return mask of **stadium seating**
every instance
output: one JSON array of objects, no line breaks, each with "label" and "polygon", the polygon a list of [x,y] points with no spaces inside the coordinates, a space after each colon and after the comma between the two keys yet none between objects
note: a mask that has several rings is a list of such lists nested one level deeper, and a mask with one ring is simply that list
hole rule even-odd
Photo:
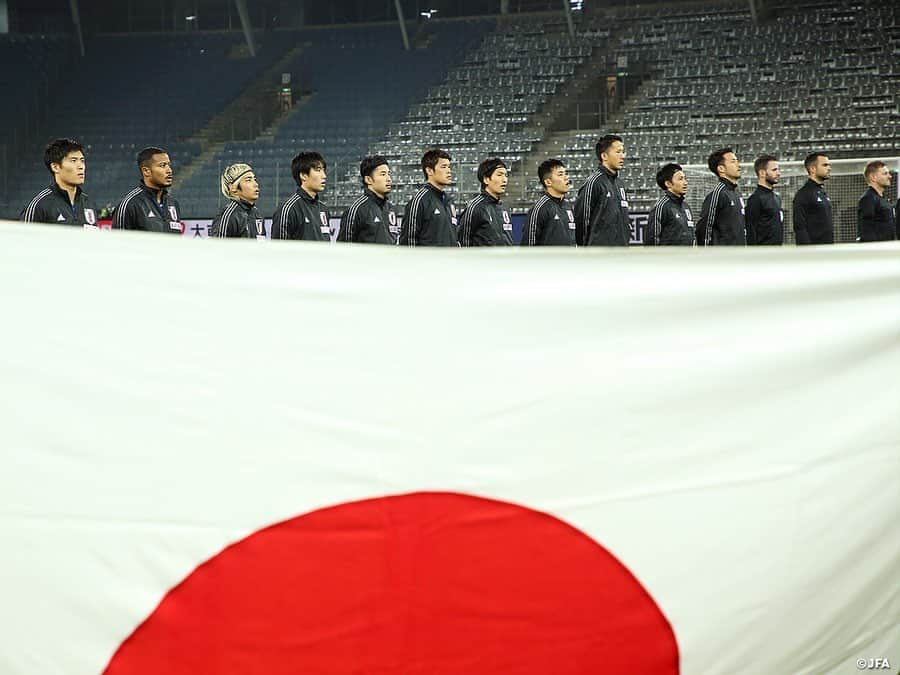
[{"label": "stadium seating", "polygon": [[[411,107],[404,118],[390,127],[387,134],[370,148],[371,152],[385,155],[391,160],[394,185],[391,199],[400,206],[407,201],[423,179],[419,161],[425,148],[437,145],[450,151],[456,165],[456,199],[462,203],[478,192],[478,183],[474,173],[478,163],[488,156],[499,156],[511,165],[520,161],[541,136],[528,126],[528,121],[592,52],[591,38],[584,36],[572,40],[561,35],[559,22],[549,30],[547,16],[504,19],[495,32],[484,36],[479,46],[466,55],[464,61],[449,72],[444,82],[428,91],[423,99]],[[337,201],[347,203],[359,189],[348,181],[337,188]]]},{"label": "stadium seating", "polygon": [[184,142],[251,82],[256,75],[288,50],[292,43],[288,34],[268,33],[258,38],[259,48],[257,58],[234,58],[244,37],[239,32],[218,34],[107,36],[89,43],[86,56],[52,85],[52,95],[42,102],[53,106],[45,130],[46,138],[32,148],[16,175],[16,184],[11,186],[5,215],[15,216],[28,198],[48,183],[48,176],[41,159],[45,139],[61,136],[75,137],[85,144],[88,161],[87,192],[101,205],[115,201],[138,180],[134,158],[140,148],[155,144],[168,149],[176,167],[185,165],[201,151],[198,145]]},{"label": "stadium seating", "polygon": [[0,88],[7,94],[4,105],[0,106],[0,168],[4,169],[0,184],[0,217],[11,208],[8,202],[10,190],[18,186],[19,181],[18,172],[13,176],[12,170],[18,155],[25,153],[28,146],[26,139],[29,131],[33,131],[45,111],[47,100],[56,100],[52,94],[63,65],[72,52],[73,46],[71,39],[61,36],[29,35],[0,35]]},{"label": "stadium seating", "polygon": [[[304,47],[283,66],[300,89],[313,94],[271,131],[253,141],[230,141],[175,188],[186,216],[211,217],[222,203],[217,179],[225,165],[241,160],[253,165],[262,183],[260,210],[267,215],[294,187],[289,170],[290,158],[300,149],[319,149],[329,162],[329,186],[324,197],[337,215],[359,193],[358,160],[364,154],[383,153],[391,161],[394,183],[393,201],[402,207],[422,180],[418,161],[426,147],[442,146],[454,155],[457,201],[464,201],[478,189],[473,170],[484,157],[499,155],[517,171],[547,131],[534,121],[551,100],[559,96],[578,66],[604,48],[611,57],[622,56],[647,76],[607,127],[625,135],[628,158],[624,175],[635,209],[649,208],[658,194],[653,175],[661,163],[703,164],[712,148],[730,144],[745,161],[764,151],[794,160],[817,148],[835,157],[900,154],[900,61],[900,5],[893,3],[849,7],[834,0],[816,0],[780,6],[774,17],[754,25],[744,1],[598,8],[587,14],[576,13],[576,38],[567,37],[561,12],[490,19],[429,21],[419,25],[411,52],[402,49],[396,24],[315,28],[265,33],[258,59],[233,59],[243,39],[239,33],[103,37],[57,90],[65,112],[55,116],[46,136],[71,135],[85,139],[89,152],[88,190],[102,203],[115,200],[135,181],[134,153],[146,144],[168,147],[178,168],[195,159],[204,147],[185,141],[267,68],[299,44]],[[563,156],[577,188],[596,166],[592,145],[603,130],[571,130],[564,144]],[[37,146],[28,160],[33,169],[19,172],[7,204],[17,208],[47,181]],[[61,49],[38,41],[27,50],[1,50],[35,72]],[[536,185],[507,202],[524,211],[537,195]],[[159,55],[179,68],[158,68]]]},{"label": "stadium seating", "polygon": [[[767,151],[785,160],[801,159],[811,150],[822,150],[833,157],[895,154],[900,146],[900,115],[897,92],[900,88],[900,9],[893,3],[851,9],[834,1],[785,6],[776,20],[754,25],[744,3],[702,9],[672,10],[665,16],[643,14],[639,8],[617,18],[616,30],[621,39],[620,50],[632,62],[647,62],[655,76],[644,86],[617,129],[626,137],[628,168],[624,173],[636,207],[649,207],[658,196],[654,173],[661,163],[703,164],[714,147],[732,146],[745,161]],[[592,146],[598,133],[573,132],[567,145],[570,172],[578,186],[597,165]]]},{"label": "stadium seating", "polygon": [[[466,48],[492,27],[493,20],[434,23],[427,38],[427,47],[404,52],[397,25],[313,29],[294,32],[294,39],[306,46],[284,70],[293,74],[292,80],[314,93],[308,101],[294,110],[280,125],[270,141],[228,142],[224,149],[201,167],[180,190],[182,202],[198,215],[214,214],[223,200],[217,188],[222,169],[229,164],[241,161],[252,165],[261,182],[260,211],[267,215],[272,213],[276,204],[297,188],[290,174],[290,160],[300,149],[315,149],[324,155],[328,164],[329,182],[333,187],[342,177],[358,185],[349,175],[358,170],[359,159],[371,141],[383,133],[391,121],[400,117],[413,100],[443,76],[453,60],[466,52]],[[339,209],[341,205],[334,202],[336,191],[330,186],[325,200]]]}]

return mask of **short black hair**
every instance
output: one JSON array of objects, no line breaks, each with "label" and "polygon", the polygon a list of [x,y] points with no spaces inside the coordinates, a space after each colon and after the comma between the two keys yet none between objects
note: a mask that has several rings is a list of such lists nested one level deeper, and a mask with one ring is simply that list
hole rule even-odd
[{"label": "short black hair", "polygon": [[383,155],[372,155],[363,158],[360,164],[360,174],[362,183],[364,187],[366,186],[365,177],[371,177],[375,169],[382,165],[389,165],[388,160]]},{"label": "short black hair", "polygon": [[595,145],[595,150],[597,159],[602,161],[601,155],[609,149],[614,142],[624,142],[621,136],[611,134],[607,134],[600,138]]},{"label": "short black hair", "polygon": [[675,173],[679,171],[683,171],[683,169],[679,164],[673,163],[667,163],[659,169],[656,175],[656,182],[659,187],[664,190],[666,189],[665,183],[668,181],[672,181]]},{"label": "short black hair", "polygon": [[550,177],[555,169],[559,167],[565,168],[564,164],[560,159],[554,158],[544,160],[538,167],[537,172],[541,186],[544,187],[544,180]]},{"label": "short black hair", "polygon": [[754,173],[758,175],[759,171],[765,170],[769,163],[773,161],[778,161],[774,155],[768,154],[763,154],[756,159],[754,163]]},{"label": "short black hair", "polygon": [[309,174],[312,169],[320,168],[324,171],[327,170],[327,164],[324,158],[319,152],[313,151],[301,151],[292,159],[291,166],[291,174],[298,186],[302,185],[301,184],[300,174]]},{"label": "short black hair", "polygon": [[139,171],[142,167],[149,166],[152,160],[152,157],[157,154],[168,154],[167,151],[161,148],[152,146],[142,149],[138,154],[136,160]]},{"label": "short black hair", "polygon": [[808,174],[810,170],[817,165],[819,157],[827,157],[824,153],[816,151],[809,154],[804,160],[804,166]]},{"label": "short black hair", "polygon": [[81,143],[71,138],[59,138],[52,141],[46,146],[44,154],[44,162],[48,171],[52,174],[51,164],[54,163],[60,164],[69,153],[77,151],[85,152]]},{"label": "short black hair", "polygon": [[421,161],[421,167],[426,180],[428,176],[426,169],[430,167],[433,171],[440,159],[445,159],[452,162],[452,157],[444,150],[437,148],[432,148],[425,152]]},{"label": "short black hair", "polygon": [[508,169],[508,166],[499,158],[495,157],[484,160],[480,163],[477,169],[477,175],[480,188],[484,190],[484,178],[490,178],[497,169],[501,168]]},{"label": "short black hair", "polygon": [[726,154],[734,152],[732,148],[726,147],[717,150],[710,154],[708,160],[708,168],[714,175],[718,176],[717,167],[724,163],[724,157]]},{"label": "short black hair", "polygon": [[873,174],[874,174],[884,167],[887,166],[885,162],[880,160],[873,160],[867,164],[864,170],[864,176],[867,181]]}]

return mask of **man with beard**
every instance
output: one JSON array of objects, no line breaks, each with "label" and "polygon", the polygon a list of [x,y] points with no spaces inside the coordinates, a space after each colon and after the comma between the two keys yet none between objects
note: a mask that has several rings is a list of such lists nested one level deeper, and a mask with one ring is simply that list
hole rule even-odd
[{"label": "man with beard", "polygon": [[723,148],[712,152],[708,159],[708,168],[720,180],[704,200],[696,229],[697,244],[705,246],[734,245],[742,246],[746,244],[745,221],[745,207],[743,199],[737,189],[741,173],[741,166],[738,158],[731,148]]},{"label": "man with beard", "polygon": [[509,212],[502,206],[501,197],[505,194],[508,181],[508,168],[502,160],[496,157],[482,161],[477,170],[477,176],[480,183],[481,193],[468,202],[462,214],[459,233],[459,242],[461,246],[509,246],[513,245],[512,234],[512,222]]},{"label": "man with beard", "polygon": [[137,156],[137,163],[141,176],[141,184],[126,194],[113,210],[112,229],[125,229],[174,234],[182,234],[183,228],[179,213],[179,203],[167,192],[173,181],[173,170],[168,153],[159,147],[148,147],[140,151]]},{"label": "man with beard", "polygon": [[784,240],[783,225],[783,213],[781,197],[773,188],[780,180],[781,173],[777,158],[771,155],[765,154],[757,158],[754,164],[754,170],[758,179],[758,185],[747,201],[745,219],[748,245],[782,245]]},{"label": "man with beard", "polygon": [[656,176],[656,181],[663,193],[650,212],[645,237],[645,245],[660,246],[694,246],[694,229],[693,214],[685,202],[687,179],[681,166],[673,162],[661,167]]},{"label": "man with beard", "polygon": [[434,148],[423,154],[421,165],[426,182],[406,205],[399,243],[410,247],[421,246],[458,246],[457,221],[455,206],[445,191],[452,183],[451,158],[446,151]]},{"label": "man with beard", "polygon": [[864,172],[868,187],[858,204],[858,241],[864,242],[893,240],[897,238],[897,232],[894,211],[889,201],[885,197],[885,193],[891,184],[891,174],[886,164],[882,161],[875,160],[866,165]]},{"label": "man with beard", "polygon": [[266,240],[265,224],[255,206],[259,196],[259,184],[251,167],[247,164],[239,163],[227,167],[223,173],[220,183],[221,191],[230,201],[217,215],[210,228],[209,236],[217,238],[255,238],[259,240]]},{"label": "man with beard", "polygon": [[396,244],[399,232],[397,217],[393,206],[388,199],[391,188],[391,176],[387,159],[379,155],[365,157],[360,164],[360,174],[364,192],[342,215],[337,241],[348,242],[384,244]]},{"label": "man with beard", "polygon": [[80,226],[91,228],[97,228],[97,210],[82,190],[85,180],[86,164],[83,147],[77,140],[62,138],[53,141],[46,146],[44,154],[44,163],[50,173],[51,179],[49,186],[34,196],[22,211],[20,218],[25,222],[51,223]]},{"label": "man with beard", "polygon": [[793,202],[793,225],[797,245],[822,244],[834,244],[834,238],[832,206],[823,186],[830,177],[831,164],[828,157],[821,152],[814,152],[805,157],[804,164],[809,176],[808,180],[796,193]]}]

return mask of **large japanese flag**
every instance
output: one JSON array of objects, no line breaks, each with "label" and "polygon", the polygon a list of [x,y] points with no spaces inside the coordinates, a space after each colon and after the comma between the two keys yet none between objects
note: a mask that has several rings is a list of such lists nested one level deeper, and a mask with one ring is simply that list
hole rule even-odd
[{"label": "large japanese flag", "polygon": [[0,672],[4,675],[282,675],[513,675],[849,673],[900,662],[900,246],[719,251],[442,251],[225,241],[209,242],[6,224],[0,226],[0,362],[2,461],[0,468]]}]

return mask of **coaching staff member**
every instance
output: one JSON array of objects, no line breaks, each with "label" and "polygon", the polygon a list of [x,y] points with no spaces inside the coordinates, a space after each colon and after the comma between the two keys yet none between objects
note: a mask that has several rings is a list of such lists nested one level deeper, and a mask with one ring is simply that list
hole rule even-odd
[{"label": "coaching staff member", "polygon": [[793,202],[793,225],[797,245],[818,244],[834,244],[832,205],[824,189],[824,184],[830,177],[831,166],[828,157],[819,152],[814,152],[805,157],[804,164],[809,176],[808,180],[796,193]]},{"label": "coaching staff member", "polygon": [[753,165],[758,181],[757,187],[747,200],[746,213],[747,245],[782,245],[784,237],[783,228],[783,213],[781,196],[773,190],[781,177],[780,167],[776,157],[767,154],[759,156]]},{"label": "coaching staff member", "polygon": [[868,187],[858,204],[858,240],[863,242],[892,240],[897,238],[897,232],[894,211],[890,203],[885,197],[885,192],[891,183],[891,175],[889,169],[883,161],[876,160],[868,163],[864,172]]}]

